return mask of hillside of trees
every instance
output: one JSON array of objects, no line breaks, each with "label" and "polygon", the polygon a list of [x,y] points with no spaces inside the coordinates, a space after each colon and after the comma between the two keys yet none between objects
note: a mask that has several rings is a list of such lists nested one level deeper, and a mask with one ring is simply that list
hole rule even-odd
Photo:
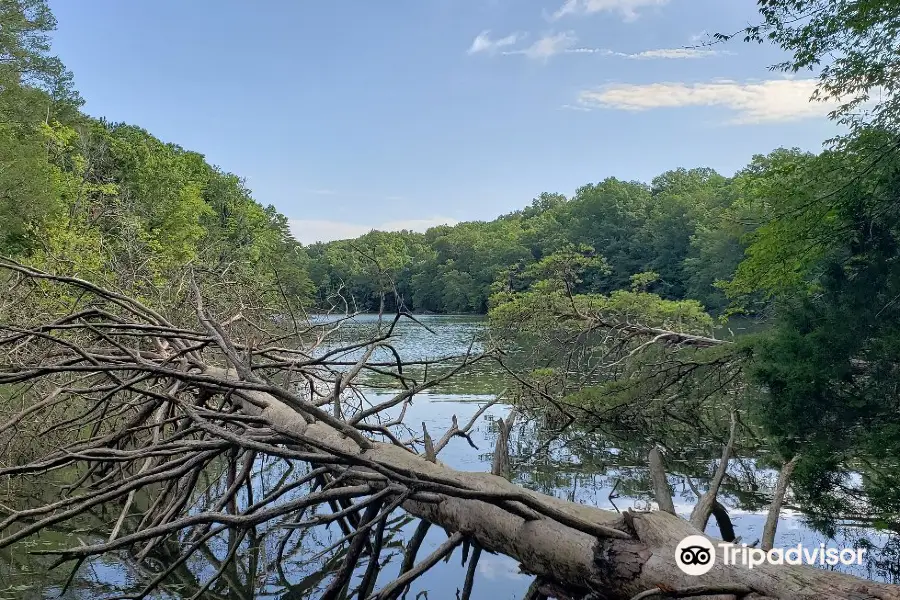
[{"label": "hillside of trees", "polygon": [[109,283],[128,293],[158,295],[188,263],[200,270],[218,273],[305,302],[312,298],[304,250],[290,235],[286,218],[271,206],[264,207],[254,200],[241,179],[206,162],[203,155],[160,140],[139,127],[90,117],[79,111],[83,103],[61,61],[50,53],[49,34],[56,27],[54,18],[42,0],[30,0],[0,5],[0,206],[0,255],[15,257],[45,269]]},{"label": "hillside of trees", "polygon": [[443,313],[486,313],[494,293],[524,290],[539,277],[540,263],[555,254],[572,253],[595,259],[576,285],[575,293],[604,293],[632,287],[637,274],[642,288],[668,299],[694,298],[716,314],[722,312],[729,303],[720,285],[731,278],[745,251],[747,234],[756,228],[766,212],[763,200],[753,192],[754,182],[770,172],[808,157],[796,150],[778,150],[767,156],[755,156],[751,164],[733,177],[725,177],[708,168],[676,169],[657,176],[649,184],[612,178],[580,187],[570,199],[561,194],[543,193],[524,208],[489,222],[470,222],[431,228],[426,233],[373,231],[356,239],[309,245],[310,271],[319,303],[325,305],[339,293],[354,298],[360,310],[379,310],[383,295],[391,311],[397,298],[407,310]]},{"label": "hillside of trees", "polygon": [[571,292],[600,294],[636,287],[669,300],[694,299],[716,316],[741,303],[724,293],[758,227],[773,215],[763,181],[814,159],[811,154],[782,149],[752,159],[748,166],[729,178],[707,168],[675,169],[644,183],[609,178],[579,188],[572,197],[543,192],[526,207],[490,222],[470,222],[433,228],[425,233],[373,231],[356,239],[302,246],[291,237],[286,218],[273,207],[258,204],[240,178],[209,164],[201,154],[161,141],[139,127],[83,115],[73,77],[49,49],[49,35],[56,23],[44,3],[34,0],[2,13],[2,55],[9,58],[0,65],[0,165],[0,224],[0,254],[20,258],[49,270],[112,282],[131,293],[157,293],[186,263],[211,273],[220,273],[313,310],[325,309],[451,313],[487,313],[494,294],[524,291],[541,278],[542,264],[556,256],[575,253],[588,261]]}]

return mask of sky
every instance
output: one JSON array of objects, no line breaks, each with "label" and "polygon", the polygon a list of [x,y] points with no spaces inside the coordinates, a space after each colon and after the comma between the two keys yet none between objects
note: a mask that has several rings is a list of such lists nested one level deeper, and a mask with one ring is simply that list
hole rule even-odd
[{"label": "sky", "polygon": [[646,181],[671,168],[711,167],[730,176],[754,156],[784,146],[816,151],[838,130],[827,119],[828,105],[807,102],[814,83],[809,73],[787,76],[766,68],[784,57],[777,48],[738,41],[703,46],[714,32],[731,33],[756,22],[755,0],[288,0],[49,0],[58,22],[53,49],[73,72],[88,114],[141,126],[163,140],[204,154],[208,161],[244,178],[259,203],[273,205],[290,219],[293,234],[303,243],[354,237],[369,230],[424,229],[437,224],[490,219],[526,206],[543,191],[572,195],[578,187],[610,177]]}]

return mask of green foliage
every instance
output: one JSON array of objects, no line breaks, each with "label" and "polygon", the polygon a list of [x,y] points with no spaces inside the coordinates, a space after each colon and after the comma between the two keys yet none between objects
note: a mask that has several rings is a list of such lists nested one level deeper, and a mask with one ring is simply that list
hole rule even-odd
[{"label": "green foliage", "polygon": [[659,274],[652,271],[647,271],[645,272],[635,274],[630,278],[632,291],[645,291],[652,284],[659,280]]},{"label": "green foliage", "polygon": [[677,301],[664,299],[655,294],[637,291],[617,290],[608,295],[592,294],[569,296],[549,281],[535,283],[529,291],[518,293],[499,293],[492,297],[489,315],[492,328],[513,332],[538,332],[557,327],[569,321],[575,332],[592,320],[602,320],[613,323],[624,322],[662,328],[683,333],[708,334],[714,323],[700,303],[694,300]]},{"label": "green foliage", "polygon": [[393,310],[409,308],[408,304],[428,293],[426,282],[422,281],[422,291],[410,291],[411,282],[416,282],[412,267],[427,260],[430,253],[421,234],[406,231],[397,233],[373,231],[355,240],[347,240],[326,244],[314,244],[308,248],[310,260],[310,275],[317,285],[317,299],[320,305],[345,304],[350,310]]},{"label": "green foliage", "polygon": [[[704,227],[709,228],[729,207],[732,201],[733,189],[729,180],[710,169],[679,169],[662,174],[653,180],[651,190],[652,198],[646,222],[641,227],[642,242],[652,258],[646,264],[647,269],[660,274],[655,290],[669,297],[686,298],[691,275],[689,257],[699,260],[692,244],[692,238]],[[693,296],[705,301],[713,289],[698,290],[700,296]],[[712,263],[713,256],[703,257]],[[717,257],[715,263],[722,259]]]},{"label": "green foliage", "polygon": [[597,254],[592,247],[582,244],[577,246],[569,244],[555,252],[547,255],[526,267],[521,275],[524,280],[533,282],[543,280],[559,284],[559,290],[574,294],[586,280],[594,282],[611,273],[611,269],[605,259]]},{"label": "green foliage", "polygon": [[832,204],[823,196],[836,186],[843,186],[844,165],[836,164],[844,160],[845,154],[827,151],[818,157],[807,153],[779,151],[764,157],[758,157],[743,173],[746,196],[764,223],[749,235],[745,261],[738,267],[734,280],[726,287],[731,295],[747,294],[757,290],[764,290],[769,295],[789,289],[799,284],[804,275],[822,256],[839,226],[833,217]]},{"label": "green foliage", "polygon": [[56,27],[56,21],[44,0],[0,0],[0,122],[27,126],[37,121],[72,117],[82,101],[73,87],[71,73],[66,70],[60,59],[50,54],[50,34]]},{"label": "green foliage", "polygon": [[54,168],[48,150],[52,150],[55,133],[50,126],[51,121],[76,117],[81,100],[72,88],[71,74],[66,71],[60,60],[50,54],[49,34],[55,29],[56,22],[44,0],[0,0],[0,224],[0,252],[17,253],[33,248],[34,231],[61,209],[57,187],[59,175]]},{"label": "green foliage", "polygon": [[[728,304],[717,283],[730,278],[743,253],[742,236],[752,227],[734,222],[748,211],[741,210],[740,185],[708,169],[678,169],[655,178],[652,186],[609,178],[598,184],[582,186],[571,200],[559,194],[543,193],[526,208],[489,222],[470,222],[433,228],[420,237],[407,233],[378,233],[383,240],[394,239],[400,251],[369,243],[372,232],[356,240],[313,245],[311,271],[322,303],[341,287],[365,310],[377,310],[385,293],[399,293],[406,308],[419,311],[444,312],[486,312],[493,293],[524,291],[537,281],[554,281],[574,294],[606,294],[631,287],[634,274],[652,271],[659,275],[655,280],[646,282],[645,289],[668,299],[694,298],[720,312]],[[400,254],[402,268],[376,268],[377,260],[392,265]],[[384,272],[392,274],[394,285],[385,286]]]},{"label": "green foliage", "polygon": [[896,138],[884,132],[867,130],[852,140],[842,150],[829,150],[817,156],[807,153],[780,151],[763,158],[759,156],[743,175],[747,189],[746,194],[764,223],[747,237],[746,259],[740,265],[732,282],[727,286],[730,294],[737,295],[761,291],[770,296],[790,292],[798,286],[814,286],[817,278],[823,271],[823,262],[838,255],[847,256],[851,245],[862,240],[871,233],[865,229],[869,224],[891,218],[893,211],[884,212],[892,203],[897,167]]},{"label": "green foliage", "polygon": [[50,54],[50,34],[56,22],[43,0],[0,0],[0,252],[52,271],[89,277],[140,297],[166,292],[187,265],[229,278],[244,289],[271,290],[294,301],[307,301],[313,292],[303,248],[291,237],[285,217],[255,202],[241,180],[206,163],[202,155],[160,141],[141,128],[91,119],[77,112],[82,101],[72,87],[72,78],[59,59]]},{"label": "green foliage", "polygon": [[0,224],[0,252],[13,253],[23,252],[34,246],[34,231],[61,209],[59,194],[56,188],[54,168],[47,159],[46,140],[39,130],[28,135],[11,131],[9,126],[0,124]]},{"label": "green foliage", "polygon": [[[758,418],[787,455],[802,450],[812,464],[805,467],[809,477],[800,481],[809,494],[825,480],[841,477],[844,470],[860,468],[860,457],[869,465],[890,461],[900,449],[900,427],[896,418],[895,391],[900,382],[896,366],[900,350],[900,270],[897,259],[900,236],[900,210],[896,201],[900,175],[900,153],[893,149],[876,154],[874,148],[897,148],[894,137],[883,132],[867,131],[850,141],[843,149],[816,156],[800,155],[782,157],[761,169],[753,181],[761,198],[768,200],[769,220],[752,235],[747,257],[729,289],[740,292],[758,290],[774,299],[777,317],[771,330],[744,341],[751,357],[751,376],[769,392],[757,406]],[[864,485],[883,500],[894,497],[874,487],[881,479],[869,477]],[[890,508],[900,511],[900,502]]]},{"label": "green foliage", "polygon": [[819,69],[819,84],[813,98],[819,100],[834,100],[840,103],[831,116],[851,126],[854,132],[865,126],[895,128],[900,122],[900,99],[897,95],[900,64],[900,2],[894,0],[757,0],[763,23],[745,29],[745,41],[772,42],[789,53],[791,57],[771,68],[790,73],[806,70]]},{"label": "green foliage", "polygon": [[900,509],[895,458],[900,445],[900,425],[896,416],[897,358],[900,353],[900,332],[897,328],[900,273],[897,262],[900,227],[897,198],[900,169],[900,100],[896,75],[900,64],[900,4],[895,0],[759,0],[762,23],[745,29],[746,41],[769,41],[787,51],[790,57],[772,68],[787,72],[818,69],[818,86],[812,98],[839,102],[830,117],[850,127],[835,148],[818,156],[783,152],[755,162],[745,173],[746,189],[763,226],[750,234],[747,255],[727,289],[732,296],[761,295],[774,303],[776,321],[769,331],[744,341],[748,353],[752,381],[763,385],[766,392],[757,408],[757,417],[785,454],[801,450],[804,456],[795,474],[795,494],[820,526],[833,529],[835,516],[843,512],[876,514],[875,523],[895,529]]}]

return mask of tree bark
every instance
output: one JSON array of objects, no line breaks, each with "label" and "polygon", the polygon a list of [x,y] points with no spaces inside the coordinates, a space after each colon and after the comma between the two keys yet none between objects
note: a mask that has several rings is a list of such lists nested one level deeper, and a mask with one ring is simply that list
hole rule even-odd
[{"label": "tree bark", "polygon": [[[701,531],[689,522],[662,511],[620,514],[562,500],[519,487],[501,477],[486,473],[460,472],[391,444],[373,443],[370,449],[361,449],[355,442],[324,422],[307,423],[305,419],[278,399],[263,392],[240,391],[245,412],[260,417],[276,431],[297,440],[316,440],[316,448],[352,457],[426,481],[439,482],[491,496],[491,501],[436,493],[431,500],[407,500],[402,506],[411,514],[475,540],[485,550],[505,554],[521,562],[523,570],[611,600],[630,600],[633,596],[661,586],[674,590],[703,585],[711,588],[744,585],[753,590],[757,598],[797,599],[846,598],[851,599],[900,599],[900,588],[814,567],[763,564],[752,569],[741,566],[726,566],[720,561],[706,574],[695,577],[684,574],[675,563],[676,544],[688,535],[702,535]],[[514,506],[542,512],[528,519],[510,510]],[[207,373],[221,377],[227,374],[221,369],[210,368]],[[360,467],[361,475],[372,468]]]},{"label": "tree bark", "polygon": [[772,549],[774,542],[778,521],[780,517],[781,510],[792,473],[800,457],[801,456],[797,455],[785,464],[779,473],[773,498],[768,511],[767,519],[765,523],[761,540],[761,549],[767,551]]},{"label": "tree bark", "polygon": [[669,486],[664,465],[659,451],[655,445],[648,454],[648,461],[654,494],[660,510],[668,513],[674,515],[676,514],[673,500],[671,487]]},{"label": "tree bark", "polygon": [[729,438],[724,448],[720,462],[710,483],[708,491],[700,497],[691,514],[690,521],[695,528],[704,531],[714,508],[719,488],[725,476],[734,445],[737,427],[736,415],[732,412]]}]

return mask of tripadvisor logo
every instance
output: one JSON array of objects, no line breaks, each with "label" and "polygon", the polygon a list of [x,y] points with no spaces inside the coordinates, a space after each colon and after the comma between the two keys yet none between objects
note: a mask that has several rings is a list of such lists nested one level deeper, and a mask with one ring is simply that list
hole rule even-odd
[{"label": "tripadvisor logo", "polygon": [[714,567],[716,551],[714,546],[708,538],[698,535],[693,535],[685,538],[677,545],[675,556],[678,567],[686,574],[695,576],[704,574]]},{"label": "tripadvisor logo", "polygon": [[[866,550],[862,548],[856,549],[848,549],[826,548],[823,543],[816,547],[805,547],[801,544],[786,549],[778,548],[766,551],[743,544],[739,546],[732,543],[722,543],[717,544],[722,564],[726,566],[741,566],[751,569],[764,564],[779,565],[802,565],[835,566],[863,565]],[[675,553],[676,564],[685,574],[697,576],[709,572],[716,562],[717,548],[706,536],[693,535],[685,538],[677,545]]]}]

